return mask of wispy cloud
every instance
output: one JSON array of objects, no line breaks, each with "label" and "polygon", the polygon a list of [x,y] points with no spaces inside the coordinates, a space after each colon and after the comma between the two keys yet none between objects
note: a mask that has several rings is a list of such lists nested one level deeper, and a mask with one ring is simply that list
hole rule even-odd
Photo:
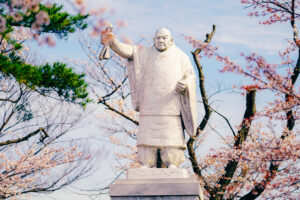
[{"label": "wispy cloud", "polygon": [[288,36],[289,27],[281,24],[270,27],[264,26],[258,24],[258,19],[252,19],[247,16],[247,11],[243,9],[239,1],[226,0],[210,1],[188,0],[184,1],[174,0],[166,0],[162,1],[156,0],[149,1],[143,0],[135,1],[137,0],[88,0],[92,6],[101,5],[105,5],[115,10],[115,18],[126,20],[129,26],[121,32],[134,40],[139,40],[142,34],[149,38],[151,38],[156,29],[160,27],[167,27],[172,31],[176,41],[183,41],[182,34],[191,35],[197,38],[202,39],[206,33],[210,31],[212,23],[217,25],[217,30],[214,41],[218,46],[227,45],[236,45],[241,46],[252,51],[264,51],[269,54],[275,54],[278,50],[283,48],[285,40]]},{"label": "wispy cloud", "polygon": [[242,46],[249,49],[249,51],[254,51],[263,52],[269,54],[277,54],[277,52],[285,47],[286,40],[289,36],[290,28],[286,25],[281,24],[273,26],[267,26],[259,25],[257,20],[252,19],[247,17],[242,17],[225,16],[219,19],[219,23],[220,25],[214,39],[215,42],[222,46],[222,44],[231,45],[233,46],[236,45]]}]

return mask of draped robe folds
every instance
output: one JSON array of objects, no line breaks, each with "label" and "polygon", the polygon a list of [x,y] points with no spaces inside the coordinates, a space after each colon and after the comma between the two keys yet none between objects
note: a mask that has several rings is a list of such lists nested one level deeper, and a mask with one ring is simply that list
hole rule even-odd
[{"label": "draped robe folds", "polygon": [[[155,47],[145,48],[147,47],[134,47],[133,56],[133,60],[128,61],[128,74],[130,83],[132,103],[134,109],[140,113],[140,121],[138,135],[137,146],[173,147],[185,149],[183,127],[191,137],[196,134],[196,89],[194,72],[188,56],[173,44],[173,45],[166,50],[161,52],[156,50]],[[179,80],[185,81],[188,87],[180,94],[175,91],[176,85]],[[183,120],[179,118],[180,114]],[[182,121],[184,125],[182,127]]]}]

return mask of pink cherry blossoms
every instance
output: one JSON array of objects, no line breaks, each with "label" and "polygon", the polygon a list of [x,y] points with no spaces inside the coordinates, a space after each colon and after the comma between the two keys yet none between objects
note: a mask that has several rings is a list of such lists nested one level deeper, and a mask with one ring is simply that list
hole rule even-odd
[{"label": "pink cherry blossoms", "polygon": [[[81,156],[81,152],[76,152],[76,148],[74,148],[67,150],[63,148],[57,149],[52,148],[48,149],[47,148],[43,149],[41,154],[35,155],[35,149],[33,148],[23,153],[21,149],[15,148],[13,152],[8,153],[0,152],[0,169],[5,169],[4,173],[0,173],[0,194],[1,198],[10,197],[13,199],[19,199],[15,196],[17,196],[24,190],[30,190],[35,188],[36,186],[32,185],[32,183],[38,182],[42,183],[45,176],[49,176],[51,169],[56,166],[74,162],[77,158]],[[14,158],[11,157],[15,154]],[[59,154],[64,156],[58,156]]]},{"label": "pink cherry blossoms", "polygon": [[248,7],[248,8],[253,10],[254,11],[247,13],[251,17],[262,17],[266,20],[261,21],[260,23],[268,25],[278,22],[282,22],[289,21],[296,18],[300,17],[299,7],[300,9],[300,2],[296,0],[288,0],[290,1],[282,0],[241,0],[241,3]]},{"label": "pink cherry blossoms", "polygon": [[[202,182],[205,189],[205,193],[209,199],[243,199],[243,200],[260,198],[265,199],[299,199],[300,182],[300,172],[298,163],[300,152],[299,130],[298,123],[300,116],[299,110],[300,102],[300,88],[297,83],[300,70],[300,45],[296,20],[300,18],[299,11],[300,1],[296,0],[283,1],[275,0],[242,0],[241,3],[254,10],[248,16],[262,17],[264,20],[260,23],[269,25],[279,22],[290,22],[293,35],[292,40],[287,40],[287,47],[278,53],[279,63],[271,63],[263,56],[256,53],[241,53],[244,62],[236,62],[218,52],[218,48],[209,44],[215,30],[211,34],[207,34],[205,42],[199,41],[189,36],[185,37],[195,50],[193,54],[195,62],[199,72],[199,79],[203,81],[202,67],[199,63],[203,57],[213,58],[222,65],[221,73],[233,73],[248,79],[249,84],[241,85],[240,89],[246,93],[246,110],[241,124],[236,131],[231,128],[233,136],[224,138],[224,145],[220,148],[211,149],[209,154],[199,159],[198,166],[191,152],[190,158],[194,171]],[[268,94],[267,100],[263,106],[256,111],[255,96],[250,93]],[[200,81],[200,87],[206,113],[209,107],[205,100],[204,83]]]}]

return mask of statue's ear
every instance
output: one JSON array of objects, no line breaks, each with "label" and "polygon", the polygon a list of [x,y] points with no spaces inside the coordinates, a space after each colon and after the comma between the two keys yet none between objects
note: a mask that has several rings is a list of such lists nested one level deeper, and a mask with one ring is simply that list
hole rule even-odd
[{"label": "statue's ear", "polygon": [[171,45],[175,44],[174,43],[174,41],[172,37],[171,39]]}]

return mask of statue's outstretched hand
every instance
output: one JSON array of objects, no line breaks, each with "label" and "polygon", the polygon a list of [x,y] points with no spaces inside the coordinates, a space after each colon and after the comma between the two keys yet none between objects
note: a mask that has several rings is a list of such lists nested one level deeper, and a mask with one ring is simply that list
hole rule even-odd
[{"label": "statue's outstretched hand", "polygon": [[104,46],[99,55],[99,60],[108,59],[110,58],[110,47],[115,37],[113,33],[112,32],[113,26],[109,24],[105,29],[101,31],[101,42]]},{"label": "statue's outstretched hand", "polygon": [[112,25],[107,26],[102,32],[101,30],[101,43],[105,45],[110,45],[111,43],[115,38],[114,34],[112,32]]},{"label": "statue's outstretched hand", "polygon": [[183,93],[187,86],[185,81],[181,80],[182,81],[178,81],[176,85],[176,89],[175,87],[176,92],[181,93]]}]

